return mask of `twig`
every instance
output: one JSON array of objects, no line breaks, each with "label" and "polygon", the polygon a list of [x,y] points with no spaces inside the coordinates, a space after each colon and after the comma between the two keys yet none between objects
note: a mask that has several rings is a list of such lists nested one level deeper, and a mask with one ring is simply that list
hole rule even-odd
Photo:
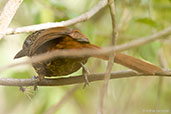
[{"label": "twig", "polygon": [[[103,85],[102,87],[100,99],[100,104],[98,113],[103,114],[104,114],[104,104],[107,91],[107,89],[109,81],[111,75],[112,67],[115,55],[116,54],[111,53],[109,57],[108,63],[107,65],[106,72]],[[113,0],[108,0],[109,7],[112,21],[112,46],[115,47],[117,38],[118,38],[116,26],[115,12],[115,8],[114,5],[115,5]]]},{"label": "twig", "polygon": [[73,87],[72,86],[71,90],[68,91],[60,100],[57,104],[53,106],[44,113],[46,114],[54,114],[55,113],[57,109],[59,109],[61,105],[65,103],[75,92],[80,86],[81,85],[77,85]]},{"label": "twig", "polygon": [[108,0],[110,11],[112,22],[112,45],[115,46],[118,38],[118,33],[116,25],[116,21],[115,14],[116,16],[115,11],[115,7],[114,0]]},{"label": "twig", "polygon": [[0,39],[6,34],[7,30],[8,27],[12,19],[16,12],[23,0],[9,0],[6,4],[0,16]]},{"label": "twig", "polygon": [[114,54],[111,54],[109,57],[109,59],[106,70],[104,78],[104,82],[101,90],[100,99],[99,107],[98,114],[104,114],[104,107],[105,97],[107,92],[107,88],[108,86],[109,80],[111,76],[112,67],[114,58]]},{"label": "twig", "polygon": [[[163,77],[159,77],[158,83],[157,94],[156,105],[156,109],[158,109],[160,105],[160,103],[162,92],[163,82],[163,80],[164,82]],[[161,67],[165,69],[169,68],[168,67],[166,60],[166,58],[164,56],[162,48],[159,52],[159,62]]]},{"label": "twig", "polygon": [[100,50],[85,49],[83,50],[66,50],[64,51],[56,50],[49,53],[45,53],[34,57],[29,59],[22,62],[15,63],[0,67],[0,72],[1,72],[7,69],[21,65],[32,63],[34,63],[50,59],[55,57],[68,56],[74,57],[85,56],[90,56],[97,55],[108,54],[113,53],[117,51],[122,51],[139,46],[153,41],[162,38],[167,38],[167,36],[171,34],[171,27],[169,27],[165,29],[150,36],[141,38],[137,40],[133,40],[132,42],[126,43],[118,46],[106,48],[104,48]]},{"label": "twig", "polygon": [[161,67],[165,69],[169,68],[168,67],[166,59],[164,56],[164,54],[162,48],[159,52],[159,62]]},{"label": "twig", "polygon": [[161,31],[157,32],[150,36],[139,38],[137,39],[139,40],[134,40],[128,43],[127,43],[117,46],[115,50],[117,51],[121,51],[128,50],[128,49],[137,47],[141,45],[143,45],[149,43],[158,39],[165,38],[171,34],[171,26]]},{"label": "twig", "polygon": [[57,50],[50,52],[45,53],[35,56],[32,57],[27,59],[27,60],[20,62],[12,64],[7,65],[3,67],[0,67],[0,72],[1,72],[7,69],[17,66],[26,64],[39,62],[50,59],[57,57],[66,57],[64,56],[73,57],[89,56],[92,55],[101,55],[101,53],[107,54],[106,51],[108,50],[104,49],[98,49],[100,50],[94,49],[95,50],[91,49],[83,49],[79,50],[69,49],[64,50],[66,49],[62,50]]},{"label": "twig", "polygon": [[128,27],[128,23],[132,17],[130,13],[130,12],[126,6],[123,10],[122,14],[119,25],[118,26],[118,33],[123,33],[124,30]]},{"label": "twig", "polygon": [[[6,78],[0,78],[0,85],[5,86],[35,86],[37,84],[39,86],[57,86],[70,85],[74,84],[83,83],[85,82],[83,75],[78,75],[80,76],[74,76],[62,78],[50,79],[45,79],[41,81],[39,81],[35,79],[22,79]],[[153,76],[150,74],[145,74],[137,73],[133,71],[129,70],[125,71],[120,71],[112,72],[111,75],[110,79],[117,79],[133,77],[150,76],[154,77],[159,76],[171,77],[171,72],[169,71],[163,71],[162,73],[153,75]],[[100,81],[100,80],[104,80],[104,77],[105,73],[100,73],[98,74],[91,74],[88,76],[89,82]]]},{"label": "twig", "polygon": [[85,21],[89,19],[102,9],[104,7],[107,5],[107,0],[101,0],[98,4],[89,11],[77,17],[66,21],[51,23],[47,23],[35,25],[28,26],[16,28],[10,28],[8,29],[6,34],[15,34],[19,33],[30,32],[37,31],[42,29],[46,29],[54,27],[60,27],[72,25],[77,23]]}]

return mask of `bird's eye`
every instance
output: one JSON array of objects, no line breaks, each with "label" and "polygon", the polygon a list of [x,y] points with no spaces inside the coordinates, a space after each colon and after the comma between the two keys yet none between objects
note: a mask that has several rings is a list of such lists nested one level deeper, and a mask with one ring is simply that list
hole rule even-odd
[{"label": "bird's eye", "polygon": [[24,47],[29,47],[31,43],[31,40],[26,40],[24,44]]}]

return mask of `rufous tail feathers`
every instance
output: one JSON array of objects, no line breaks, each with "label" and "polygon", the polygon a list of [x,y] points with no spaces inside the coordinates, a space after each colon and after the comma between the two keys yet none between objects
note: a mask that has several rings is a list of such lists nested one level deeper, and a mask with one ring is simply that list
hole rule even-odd
[{"label": "rufous tail feathers", "polygon": [[[119,53],[116,53],[115,55],[114,62],[116,62],[116,63],[124,66],[136,71],[141,73],[150,74],[154,75],[154,74],[162,71],[162,69],[150,63],[149,63],[137,58],[123,54]],[[108,60],[108,56],[104,55],[99,55],[101,56],[94,56],[96,57],[104,60]],[[88,45],[92,47],[91,48],[99,49],[101,48],[97,46],[90,44],[92,45]]]}]

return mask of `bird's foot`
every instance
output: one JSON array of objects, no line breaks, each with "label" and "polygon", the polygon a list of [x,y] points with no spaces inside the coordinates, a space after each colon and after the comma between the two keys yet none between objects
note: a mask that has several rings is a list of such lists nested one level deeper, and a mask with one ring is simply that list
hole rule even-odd
[{"label": "bird's foot", "polygon": [[84,77],[85,81],[83,88],[84,88],[88,85],[89,86],[88,76],[90,73],[86,66],[82,63],[81,62],[82,69],[82,73]]},{"label": "bird's foot", "polygon": [[25,92],[25,88],[23,86],[19,86],[19,89],[23,92]]},{"label": "bird's foot", "polygon": [[[37,82],[43,80],[44,78],[44,76],[42,75],[38,75],[40,76],[32,76],[31,79],[37,80]],[[34,91],[37,91],[38,90],[38,86],[36,82],[35,84],[34,87]]]}]

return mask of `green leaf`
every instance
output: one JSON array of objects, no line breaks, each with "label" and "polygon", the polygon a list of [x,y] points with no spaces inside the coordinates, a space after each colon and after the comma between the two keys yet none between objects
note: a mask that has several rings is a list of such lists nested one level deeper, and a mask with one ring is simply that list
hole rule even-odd
[{"label": "green leaf", "polygon": [[145,24],[155,28],[159,27],[158,26],[158,24],[153,20],[149,18],[141,18],[134,20],[139,23]]},{"label": "green leaf", "polygon": [[54,19],[54,14],[52,10],[48,9],[42,9],[41,14],[40,12],[40,17],[41,23],[52,22],[56,19]]}]

